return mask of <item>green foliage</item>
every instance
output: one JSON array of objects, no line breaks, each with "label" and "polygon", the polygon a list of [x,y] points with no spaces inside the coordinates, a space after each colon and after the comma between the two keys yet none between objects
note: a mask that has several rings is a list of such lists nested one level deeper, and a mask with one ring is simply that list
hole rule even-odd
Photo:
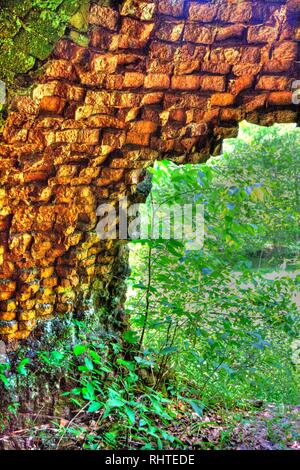
[{"label": "green foliage", "polygon": [[269,129],[243,124],[240,131],[240,138],[229,141],[223,158],[219,158],[216,163],[211,163],[212,168],[220,171],[214,182],[218,185],[220,195],[225,196],[224,191],[228,191],[231,197],[236,196],[245,190],[249,196],[242,204],[241,198],[237,204],[233,200],[228,202],[233,203],[230,208],[234,217],[244,225],[247,220],[252,223],[253,230],[243,235],[241,248],[248,257],[255,261],[255,254],[259,253],[260,267],[265,258],[271,265],[273,260],[275,265],[287,258],[291,261],[299,259],[300,246],[299,241],[300,209],[300,131],[293,126],[274,126]]},{"label": "green foliage", "polygon": [[[177,414],[172,409],[172,404],[162,391],[155,390],[150,386],[145,385],[142,379],[142,371],[146,371],[152,363],[143,359],[139,356],[134,357],[129,348],[118,342],[93,334],[85,322],[75,321],[73,325],[78,333],[78,342],[73,347],[67,342],[56,343],[56,347],[50,351],[38,351],[34,359],[28,359],[26,350],[22,351],[24,355],[16,364],[0,364],[0,393],[2,383],[6,393],[14,390],[14,386],[19,382],[18,393],[22,392],[22,384],[26,376],[25,392],[29,386],[34,388],[35,381],[45,376],[50,383],[52,377],[54,384],[58,377],[65,377],[65,391],[62,395],[65,405],[69,404],[75,411],[72,419],[63,426],[54,420],[55,434],[50,440],[46,433],[38,437],[46,440],[51,448],[60,448],[61,442],[72,441],[74,446],[89,450],[126,448],[155,449],[183,445],[179,440],[166,431]],[[17,417],[20,402],[7,402],[4,415],[0,416],[0,427],[3,420],[7,423]],[[134,338],[130,337],[131,343],[134,344]],[[86,421],[93,424],[85,425]],[[37,370],[40,378],[36,377]]]},{"label": "green foliage", "polygon": [[[89,449],[114,448],[130,448],[132,440],[138,441],[141,448],[162,448],[163,444],[167,442],[173,443],[175,439],[157,426],[157,419],[164,423],[170,422],[174,416],[167,406],[169,401],[164,398],[160,392],[156,392],[148,387],[141,388],[136,360],[125,360],[121,354],[122,347],[117,343],[106,343],[94,341],[88,344],[79,344],[75,346],[73,352],[74,356],[68,358],[71,372],[75,373],[73,380],[76,386],[70,391],[64,394],[81,410],[86,410],[97,422],[97,429],[92,430],[88,429],[84,430],[79,426],[70,426],[62,431],[61,440],[67,433],[78,437],[84,435],[85,443],[83,447]],[[76,369],[72,364],[76,356]],[[109,427],[107,422],[109,416]]]},{"label": "green foliage", "polygon": [[[158,365],[155,388],[161,387],[165,381],[180,390],[192,389],[208,404],[224,403],[230,406],[257,398],[276,401],[295,402],[299,399],[297,384],[299,373],[292,361],[292,344],[299,334],[299,310],[292,295],[299,291],[300,275],[285,272],[278,277],[282,257],[289,256],[295,265],[299,259],[299,216],[298,195],[299,130],[277,126],[270,130],[244,125],[239,139],[229,142],[224,156],[210,161],[206,165],[178,167],[168,162],[158,163],[152,173],[153,190],[145,208],[149,214],[156,206],[188,203],[203,204],[205,219],[205,242],[202,250],[188,250],[187,243],[164,239],[136,241],[132,249],[132,274],[129,282],[128,311],[132,318],[132,326],[140,335],[140,349],[151,356]],[[267,246],[270,251],[275,273],[268,277],[264,271],[254,269],[253,253],[264,251]]]}]

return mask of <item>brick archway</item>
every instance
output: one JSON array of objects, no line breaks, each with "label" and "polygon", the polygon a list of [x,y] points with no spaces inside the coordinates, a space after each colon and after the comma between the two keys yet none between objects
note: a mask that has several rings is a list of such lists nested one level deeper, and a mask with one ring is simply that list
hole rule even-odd
[{"label": "brick archway", "polygon": [[137,183],[144,178],[145,169],[157,159],[164,157],[179,163],[205,161],[209,156],[220,153],[223,138],[236,136],[239,121],[244,119],[262,125],[299,121],[298,107],[292,102],[292,84],[299,76],[298,60],[300,34],[298,1],[234,0],[196,1],[188,0],[126,0],[113,3],[113,7],[101,6],[101,2],[91,4],[86,46],[80,46],[66,38],[60,40],[30,96],[16,99],[3,133],[0,150],[0,333],[5,341],[27,338],[39,320],[74,311],[92,298],[97,290],[96,305],[107,305],[116,316],[111,322],[122,322],[122,280],[126,274],[123,264],[122,243],[100,242],[95,234],[97,205],[102,202],[113,202],[121,195],[135,195]]}]

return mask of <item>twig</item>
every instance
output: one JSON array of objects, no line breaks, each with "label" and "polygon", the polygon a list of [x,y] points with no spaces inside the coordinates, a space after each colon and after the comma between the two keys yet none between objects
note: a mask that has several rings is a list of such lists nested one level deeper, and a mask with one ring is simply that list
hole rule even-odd
[{"label": "twig", "polygon": [[62,440],[64,437],[68,429],[69,429],[71,425],[80,414],[91,404],[91,400],[84,405],[69,422],[67,426],[66,426],[62,435],[60,438],[56,447],[56,449],[58,449]]}]

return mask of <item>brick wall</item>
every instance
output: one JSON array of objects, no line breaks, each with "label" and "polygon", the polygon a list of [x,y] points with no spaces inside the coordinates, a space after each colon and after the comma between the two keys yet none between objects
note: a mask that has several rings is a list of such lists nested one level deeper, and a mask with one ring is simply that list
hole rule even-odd
[{"label": "brick wall", "polygon": [[114,312],[121,312],[123,296],[118,294],[124,274],[118,242],[99,242],[95,230],[97,222],[96,209],[99,203],[117,200],[118,196],[134,194],[137,182],[143,179],[146,168],[159,158],[168,158],[178,163],[206,161],[208,157],[220,153],[223,138],[236,136],[239,122],[244,119],[262,125],[299,121],[298,109],[292,102],[291,84],[299,75],[299,0],[248,1],[230,0],[201,1],[166,0],[125,0],[112,7],[102,6],[100,2],[91,4],[86,48],[63,38],[59,41],[30,95],[14,100],[0,144],[0,333],[5,341],[25,339],[35,327],[38,321],[81,309],[96,291],[98,304],[109,306]]}]

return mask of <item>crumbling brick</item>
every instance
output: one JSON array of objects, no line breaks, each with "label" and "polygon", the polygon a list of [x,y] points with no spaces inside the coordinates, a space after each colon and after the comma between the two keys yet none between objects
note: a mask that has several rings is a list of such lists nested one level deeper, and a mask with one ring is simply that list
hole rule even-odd
[{"label": "crumbling brick", "polygon": [[97,222],[96,207],[104,202],[114,205],[119,197],[126,195],[130,201],[148,166],[163,156],[179,164],[202,162],[219,151],[222,139],[237,136],[238,122],[244,119],[257,124],[270,125],[276,122],[296,122],[299,117],[296,106],[292,104],[292,81],[299,79],[299,2],[295,0],[264,1],[260,0],[123,0],[110,6],[91,1],[88,30],[81,46],[65,38],[58,41],[30,96],[15,98],[3,132],[0,149],[0,334],[6,341],[26,339],[35,327],[37,320],[75,311],[82,299],[88,299],[97,279],[112,293],[116,282],[114,272],[121,246],[114,240],[100,241],[95,231]]}]

